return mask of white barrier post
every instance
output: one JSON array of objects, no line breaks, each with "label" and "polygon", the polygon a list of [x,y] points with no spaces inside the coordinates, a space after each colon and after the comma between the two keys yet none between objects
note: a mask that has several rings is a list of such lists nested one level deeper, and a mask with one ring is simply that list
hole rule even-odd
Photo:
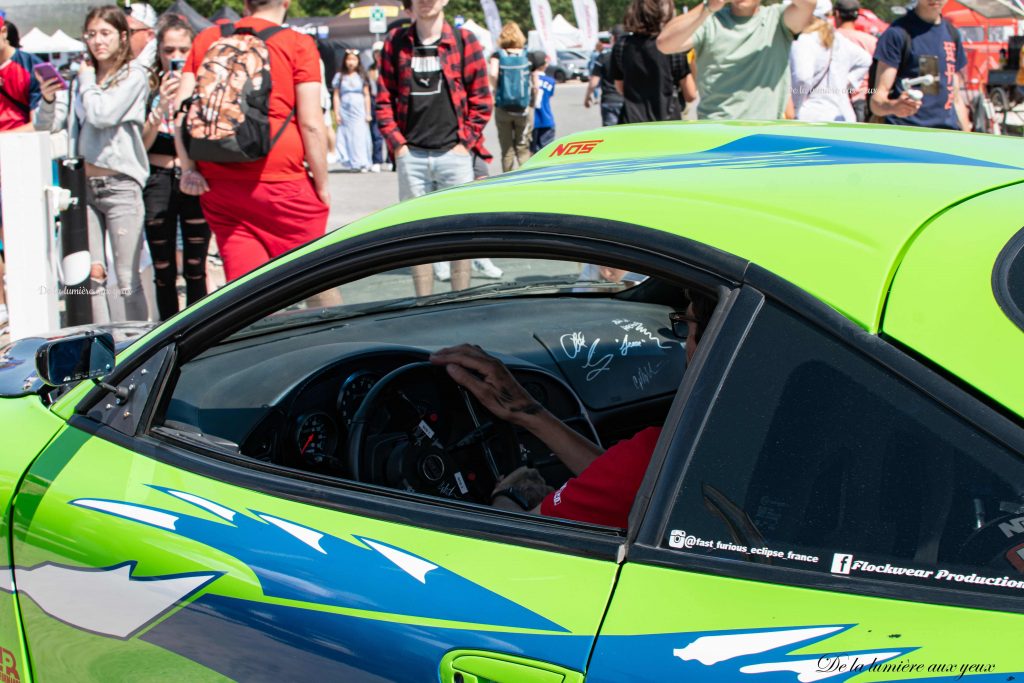
[{"label": "white barrier post", "polygon": [[51,142],[48,132],[8,133],[0,135],[0,189],[2,196],[7,301],[11,339],[15,340],[29,336],[51,332],[59,329],[58,293],[54,249],[52,209],[45,188],[53,185]]}]

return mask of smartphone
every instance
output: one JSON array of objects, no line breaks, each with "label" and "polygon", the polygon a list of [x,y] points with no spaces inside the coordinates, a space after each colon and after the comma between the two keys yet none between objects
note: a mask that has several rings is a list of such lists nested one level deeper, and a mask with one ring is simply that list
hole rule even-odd
[{"label": "smartphone", "polygon": [[38,80],[43,81],[50,80],[54,78],[59,79],[61,89],[68,89],[68,84],[60,74],[56,67],[51,63],[47,62],[43,62],[34,66],[33,70]]},{"label": "smartphone", "polygon": [[937,56],[933,55],[924,55],[919,57],[918,64],[920,76],[929,75],[935,76],[935,80],[930,86],[921,86],[919,89],[926,95],[936,95],[940,94],[940,84],[939,61]]},{"label": "smartphone", "polygon": [[170,70],[175,72],[180,71],[183,69],[185,63],[185,59],[171,59],[170,62]]}]

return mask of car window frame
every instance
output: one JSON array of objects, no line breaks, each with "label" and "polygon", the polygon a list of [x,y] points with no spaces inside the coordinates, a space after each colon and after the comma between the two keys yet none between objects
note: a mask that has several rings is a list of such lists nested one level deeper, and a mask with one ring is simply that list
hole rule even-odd
[{"label": "car window frame", "polygon": [[[737,284],[748,262],[693,240],[649,228],[607,220],[557,214],[515,214],[497,213],[429,219],[403,224],[340,241],[284,264],[217,298],[196,312],[142,340],[143,347],[113,373],[107,383],[117,386],[161,349],[173,344],[174,366],[165,362],[135,434],[125,434],[88,416],[88,412],[107,395],[101,387],[92,390],[78,403],[70,423],[77,428],[151,458],[226,483],[321,507],[405,523],[450,533],[621,562],[625,531],[540,516],[503,512],[300,471],[233,456],[194,444],[183,444],[152,433],[161,402],[166,400],[175,368],[268,312],[322,290],[331,282],[342,284],[379,272],[418,263],[433,253],[454,259],[487,253],[493,256],[563,258],[567,260],[607,262],[668,279],[713,289]],[[671,436],[672,426],[666,421],[665,436]]]},{"label": "car window frame", "polygon": [[[661,546],[670,525],[670,517],[704,427],[735,357],[742,352],[742,340],[734,345],[715,345],[704,362],[722,371],[696,377],[660,470],[647,511],[628,540],[626,561],[732,578],[758,581],[783,587],[801,587],[866,597],[888,598],[915,603],[985,609],[1024,614],[1024,596],[979,593],[950,587],[929,587],[852,575],[837,583],[829,573],[759,564],[725,557],[698,554]],[[745,337],[767,300],[790,311],[838,343],[862,355],[903,380],[908,385],[1006,447],[1024,453],[1024,429],[979,398],[881,336],[874,336],[816,298],[764,269],[752,264],[746,274],[737,299],[738,303],[722,326]]]},{"label": "car window frame", "polygon": [[1024,332],[1024,302],[1015,297],[1009,286],[1009,274],[1014,265],[1024,266],[1024,227],[1017,231],[1001,250],[994,263],[991,279],[993,294],[1002,312],[1020,329]]}]

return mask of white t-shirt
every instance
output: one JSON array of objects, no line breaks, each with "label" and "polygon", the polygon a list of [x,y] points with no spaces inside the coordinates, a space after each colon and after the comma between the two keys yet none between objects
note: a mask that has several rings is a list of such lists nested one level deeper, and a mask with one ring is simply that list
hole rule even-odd
[{"label": "white t-shirt", "polygon": [[817,31],[802,34],[793,44],[790,53],[790,64],[792,84],[792,96],[797,119],[805,121],[840,121],[855,122],[856,118],[850,100],[850,93],[854,92],[861,83],[871,64],[871,55],[836,31],[831,51],[825,48]]}]

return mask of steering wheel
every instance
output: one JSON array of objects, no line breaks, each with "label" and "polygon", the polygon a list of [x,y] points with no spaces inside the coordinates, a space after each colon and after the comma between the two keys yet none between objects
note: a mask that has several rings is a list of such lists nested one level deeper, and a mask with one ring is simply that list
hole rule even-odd
[{"label": "steering wheel", "polygon": [[416,362],[397,368],[378,381],[368,393],[350,423],[347,455],[349,472],[353,480],[439,496],[489,503],[492,489],[497,480],[521,464],[518,443],[511,425],[496,418],[450,378],[444,368],[428,362]]}]

